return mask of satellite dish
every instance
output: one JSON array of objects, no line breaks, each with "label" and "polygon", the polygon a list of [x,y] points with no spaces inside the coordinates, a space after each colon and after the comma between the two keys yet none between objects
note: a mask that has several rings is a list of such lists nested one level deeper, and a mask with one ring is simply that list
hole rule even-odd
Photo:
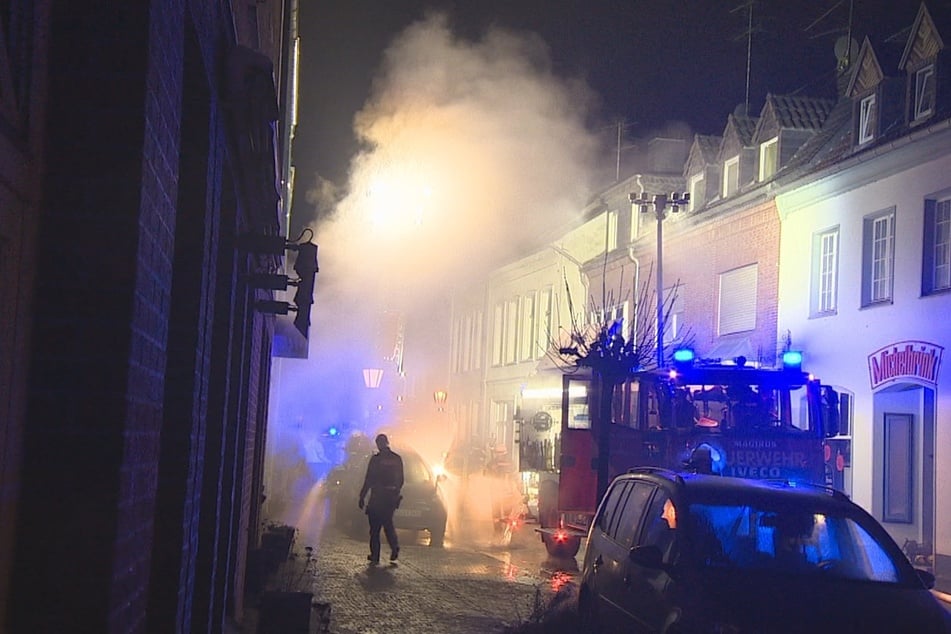
[{"label": "satellite dish", "polygon": [[846,36],[841,36],[836,41],[834,45],[834,53],[836,58],[841,66],[849,66],[854,62],[858,52],[859,46],[857,42],[854,38],[850,38]]}]

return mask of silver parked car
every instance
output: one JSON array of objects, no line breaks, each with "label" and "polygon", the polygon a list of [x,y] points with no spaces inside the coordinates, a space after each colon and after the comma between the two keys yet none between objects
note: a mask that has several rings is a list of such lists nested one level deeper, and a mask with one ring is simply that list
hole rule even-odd
[{"label": "silver parked car", "polygon": [[[447,507],[440,487],[441,479],[435,476],[423,458],[413,449],[393,445],[393,450],[402,457],[404,468],[404,485],[401,493],[403,498],[394,515],[394,524],[397,529],[427,531],[430,537],[430,546],[443,547],[447,521]],[[368,534],[368,522],[366,514],[356,505],[371,453],[353,453],[346,462],[332,470],[327,476],[327,484],[331,499],[331,508],[336,525],[354,537]]]}]

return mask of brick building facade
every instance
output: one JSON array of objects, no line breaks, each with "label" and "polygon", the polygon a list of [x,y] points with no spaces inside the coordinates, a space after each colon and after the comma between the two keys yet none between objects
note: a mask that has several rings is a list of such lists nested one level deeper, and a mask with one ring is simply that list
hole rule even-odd
[{"label": "brick building facade", "polygon": [[0,201],[3,205],[0,244],[0,517],[0,632],[124,632],[222,631],[241,620],[246,560],[258,534],[273,318],[253,309],[254,300],[266,295],[247,286],[248,273],[283,267],[282,257],[257,255],[235,248],[239,234],[279,235],[282,229],[275,151],[281,122],[279,100],[288,2],[272,1],[241,5],[174,0],[139,3],[61,3],[12,0],[0,16],[8,42],[0,50]]}]

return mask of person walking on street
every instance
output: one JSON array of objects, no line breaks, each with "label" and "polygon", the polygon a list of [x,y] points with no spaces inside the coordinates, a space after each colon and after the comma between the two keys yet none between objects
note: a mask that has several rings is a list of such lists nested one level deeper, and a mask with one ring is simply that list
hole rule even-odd
[{"label": "person walking on street", "polygon": [[[388,437],[381,433],[375,439],[379,452],[372,456],[367,467],[366,475],[359,496],[359,507],[367,511],[370,533],[370,554],[367,558],[371,565],[379,564],[381,543],[380,533],[381,528],[391,549],[390,560],[395,561],[398,557],[400,549],[392,517],[402,498],[400,492],[404,482],[404,475],[402,458],[390,448]],[[369,501],[365,504],[365,496],[370,493]]]}]

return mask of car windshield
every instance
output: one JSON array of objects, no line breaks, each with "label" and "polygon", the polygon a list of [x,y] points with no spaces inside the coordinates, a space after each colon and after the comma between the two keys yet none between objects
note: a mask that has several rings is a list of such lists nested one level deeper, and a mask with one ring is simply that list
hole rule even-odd
[{"label": "car windshield", "polygon": [[432,477],[428,468],[422,457],[417,454],[405,451],[401,455],[404,465],[404,479],[406,484],[432,483]]},{"label": "car windshield", "polygon": [[801,509],[773,508],[743,505],[691,504],[688,513],[691,529],[692,556],[704,567],[772,571],[791,574],[822,574],[849,579],[883,582],[899,582],[899,568],[886,549],[857,521],[849,516],[806,512]]}]

